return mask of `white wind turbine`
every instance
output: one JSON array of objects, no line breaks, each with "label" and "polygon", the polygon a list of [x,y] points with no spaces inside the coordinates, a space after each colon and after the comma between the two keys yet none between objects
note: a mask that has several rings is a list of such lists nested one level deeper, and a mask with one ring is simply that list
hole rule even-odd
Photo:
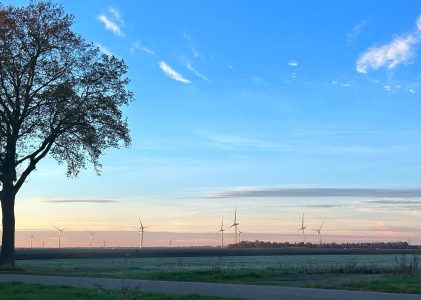
[{"label": "white wind turbine", "polygon": [[140,234],[140,242],[139,247],[142,248],[143,248],[143,242],[144,230],[150,226],[143,226],[143,224],[139,216],[139,220],[140,226],[139,225],[138,230]]},{"label": "white wind turbine", "polygon": [[89,236],[89,245],[91,249],[92,247],[93,237],[95,234],[95,233],[88,230]]},{"label": "white wind turbine", "polygon": [[242,232],[240,228],[238,229],[239,243],[241,243],[241,234],[245,232]]},{"label": "white wind turbine", "polygon": [[33,244],[33,240],[36,240],[35,236],[32,234],[29,236],[30,242],[30,248],[32,249]]},{"label": "white wind turbine", "polygon": [[61,236],[62,232],[66,229],[64,228],[59,228],[53,225],[52,225],[58,232],[59,234],[58,243],[58,247],[60,250],[61,246]]},{"label": "white wind turbine", "polygon": [[304,214],[303,212],[302,219],[302,223],[301,228],[298,229],[298,231],[302,231],[303,239],[303,243],[305,243],[305,232],[306,226],[304,226]]},{"label": "white wind turbine", "polygon": [[325,221],[326,220],[323,220],[319,228],[318,229],[314,229],[317,233],[318,243],[320,244],[322,243],[321,234],[321,230],[323,225]]},{"label": "white wind turbine", "polygon": [[224,245],[224,232],[226,229],[224,227],[224,218],[222,218],[222,223],[219,231],[217,232],[221,232],[221,247],[225,246]]},{"label": "white wind turbine", "polygon": [[227,229],[229,229],[233,227],[235,228],[235,244],[239,243],[238,242],[238,237],[237,239],[238,232],[238,228],[239,222],[237,222],[237,206],[235,209],[235,216],[233,224]]}]

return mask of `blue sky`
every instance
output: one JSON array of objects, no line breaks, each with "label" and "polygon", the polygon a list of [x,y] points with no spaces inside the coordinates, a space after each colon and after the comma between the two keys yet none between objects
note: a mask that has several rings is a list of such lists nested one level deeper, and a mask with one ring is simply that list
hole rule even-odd
[{"label": "blue sky", "polygon": [[[72,225],[75,230],[88,226],[100,230],[129,230],[140,214],[150,223],[159,222],[154,231],[211,232],[223,215],[229,219],[236,204],[249,223],[244,222],[244,230],[249,232],[278,230],[287,233],[299,226],[301,213],[305,211],[314,225],[329,217],[331,234],[357,234],[356,223],[374,230],[366,235],[377,235],[377,228],[383,228],[389,238],[405,237],[406,228],[421,230],[421,197],[413,197],[409,201],[400,196],[319,197],[212,197],[222,192],[314,187],[335,188],[374,188],[403,189],[420,187],[421,173],[421,18],[421,6],[418,1],[189,1],[96,1],[62,0],[56,2],[62,4],[67,12],[75,15],[74,30],[106,52],[125,60],[129,68],[130,87],[136,99],[125,111],[129,121],[133,142],[130,149],[109,150],[103,157],[103,173],[98,178],[92,170],[85,171],[76,179],[66,179],[64,168],[49,160],[44,161],[20,193],[18,205],[18,226],[23,230],[50,228],[49,224],[59,222]],[[387,197],[388,203],[369,202]],[[79,213],[85,206],[90,215]],[[28,1],[11,1],[19,6]],[[93,201],[107,199],[115,202]],[[313,203],[326,206],[316,208]]]}]

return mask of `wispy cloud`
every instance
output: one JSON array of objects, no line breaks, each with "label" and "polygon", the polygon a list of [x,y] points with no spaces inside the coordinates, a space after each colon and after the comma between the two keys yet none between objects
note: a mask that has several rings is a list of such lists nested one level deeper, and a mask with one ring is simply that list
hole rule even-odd
[{"label": "wispy cloud", "polygon": [[190,71],[195,75],[200,78],[210,83],[211,81],[204,75],[198,71],[192,66],[191,62],[187,61],[183,61],[183,65]]},{"label": "wispy cloud", "polygon": [[385,91],[389,91],[387,92],[391,91],[392,87],[391,89],[391,86],[387,85],[384,85],[383,87]]},{"label": "wispy cloud", "polygon": [[104,204],[112,203],[116,203],[120,202],[116,200],[102,199],[61,199],[59,200],[45,200],[42,202],[47,203],[85,203]]},{"label": "wispy cloud", "polygon": [[160,67],[162,71],[163,71],[165,75],[177,81],[187,84],[191,83],[191,81],[185,78],[168,65],[165,61],[160,61],[159,64]]},{"label": "wispy cloud", "polygon": [[207,140],[210,145],[225,149],[236,150],[247,149],[245,150],[256,149],[283,149],[283,146],[272,142],[258,139],[250,138],[242,136],[231,135],[221,134],[206,134],[202,136]]},{"label": "wispy cloud", "polygon": [[352,85],[351,83],[347,81],[348,82],[340,82],[336,80],[332,80],[331,82],[334,86],[335,85],[343,87],[351,87]]},{"label": "wispy cloud", "polygon": [[352,30],[347,35],[347,40],[348,44],[351,44],[356,41],[356,40],[360,35],[368,23],[368,21],[366,20],[364,20],[354,26]]},{"label": "wispy cloud", "polygon": [[421,31],[421,15],[417,18],[416,23],[416,25],[417,29]]},{"label": "wispy cloud", "polygon": [[203,58],[202,54],[198,51],[195,45],[195,43],[191,37],[191,36],[187,34],[183,34],[184,39],[186,39],[189,45],[190,50],[191,50],[194,57],[195,58]]},{"label": "wispy cloud", "polygon": [[356,70],[360,73],[366,73],[370,70],[376,70],[385,66],[389,69],[392,69],[401,64],[409,64],[414,56],[413,46],[421,42],[421,35],[420,31],[421,25],[420,17],[417,18],[416,24],[417,30],[412,33],[405,36],[397,36],[389,43],[385,45],[371,48],[361,55],[356,64]]},{"label": "wispy cloud", "polygon": [[291,67],[297,67],[298,66],[298,62],[296,60],[292,60],[288,62],[288,65]]},{"label": "wispy cloud", "polygon": [[[346,206],[343,204],[311,204],[313,205],[309,204],[311,205],[305,205],[305,207],[310,208],[341,208]],[[303,206],[298,206],[301,207]]]},{"label": "wispy cloud", "polygon": [[[98,20],[102,22],[105,26],[106,29],[112,32],[116,35],[120,36],[124,36],[122,32],[120,27],[124,22],[118,10],[111,6],[108,10],[109,15],[103,14],[101,14],[98,18]],[[116,24],[120,22],[120,25]]]},{"label": "wispy cloud", "polygon": [[109,7],[108,11],[109,11],[114,18],[116,20],[120,22],[123,22],[123,20],[122,20],[120,12],[115,8],[113,7]]},{"label": "wispy cloud", "polygon": [[408,200],[395,200],[382,199],[378,200],[368,200],[365,202],[374,204],[393,205],[404,205],[411,204],[409,205],[419,204],[417,205],[421,204],[421,202],[420,201]]},{"label": "wispy cloud", "polygon": [[141,42],[137,41],[134,43],[133,44],[131,48],[130,47],[130,52],[135,52],[136,50],[140,50],[150,55],[156,54],[155,53],[155,51],[143,45]]},{"label": "wispy cloud", "polygon": [[383,198],[421,198],[421,189],[381,189],[359,188],[295,188],[261,189],[244,189],[218,192],[203,198],[236,198],[259,197],[280,197],[278,198],[287,197],[351,197],[362,198],[366,197]]}]

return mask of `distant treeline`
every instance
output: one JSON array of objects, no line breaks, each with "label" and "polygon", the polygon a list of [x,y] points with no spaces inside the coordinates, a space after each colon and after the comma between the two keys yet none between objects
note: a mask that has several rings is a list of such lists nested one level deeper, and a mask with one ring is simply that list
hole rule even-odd
[{"label": "distant treeline", "polygon": [[301,242],[299,243],[279,242],[275,242],[261,241],[258,240],[254,241],[241,241],[240,243],[227,245],[230,248],[313,248],[336,249],[420,249],[421,246],[415,245],[410,245],[406,242],[377,242],[355,243],[324,243],[320,244],[306,243]]}]

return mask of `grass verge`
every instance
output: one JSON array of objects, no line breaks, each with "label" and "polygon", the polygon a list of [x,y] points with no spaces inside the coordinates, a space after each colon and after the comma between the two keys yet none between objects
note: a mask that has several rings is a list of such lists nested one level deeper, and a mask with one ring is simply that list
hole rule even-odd
[{"label": "grass verge", "polygon": [[233,298],[229,298],[213,297],[193,295],[178,295],[155,293],[144,293],[138,290],[123,290],[100,289],[76,288],[65,286],[51,286],[35,284],[26,284],[13,282],[15,283],[0,283],[0,298],[6,300],[40,300],[49,299],[72,300],[83,300],[87,299],[92,300],[113,300],[117,299],[144,300],[224,300],[235,299]]}]

